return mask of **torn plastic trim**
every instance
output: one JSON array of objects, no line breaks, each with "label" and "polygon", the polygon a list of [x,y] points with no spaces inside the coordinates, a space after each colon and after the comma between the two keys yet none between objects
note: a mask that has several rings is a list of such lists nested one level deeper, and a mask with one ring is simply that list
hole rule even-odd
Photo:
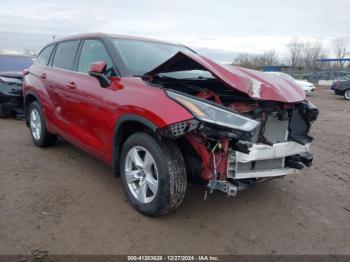
[{"label": "torn plastic trim", "polygon": [[198,128],[200,122],[196,119],[190,119],[192,120],[188,120],[180,122],[175,123],[159,129],[157,129],[157,133],[161,136],[167,137],[173,139],[179,138],[180,137]]},{"label": "torn plastic trim", "polygon": [[299,110],[304,117],[311,123],[318,119],[319,112],[318,108],[309,101],[308,100],[304,100],[306,101],[301,102],[299,106]]},{"label": "torn plastic trim", "polygon": [[237,144],[236,150],[239,150],[243,152],[249,152],[247,151],[250,146],[250,141],[254,133],[237,130],[230,129],[220,126],[208,123],[195,119],[194,119],[184,121],[175,123],[162,128],[157,129],[158,135],[173,139],[176,139],[197,130],[205,136],[203,137],[209,138],[209,137],[213,140],[218,140],[225,138],[231,141],[235,141],[235,145]]},{"label": "torn plastic trim", "polygon": [[316,120],[319,114],[319,110],[309,101],[304,101],[300,103],[299,102],[298,106],[293,109],[290,120],[289,125],[289,139],[298,143],[302,145],[312,142],[313,138],[308,135],[311,127],[311,123]]}]

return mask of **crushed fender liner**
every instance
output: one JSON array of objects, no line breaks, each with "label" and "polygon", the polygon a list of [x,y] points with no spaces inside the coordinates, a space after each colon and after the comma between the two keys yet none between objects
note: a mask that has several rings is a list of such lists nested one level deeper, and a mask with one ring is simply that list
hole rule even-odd
[{"label": "crushed fender liner", "polygon": [[290,120],[289,135],[290,140],[296,141],[301,144],[306,144],[311,142],[314,139],[308,135],[310,129],[311,123],[317,119],[319,112],[315,106],[309,102],[302,102],[293,110],[292,115]]}]

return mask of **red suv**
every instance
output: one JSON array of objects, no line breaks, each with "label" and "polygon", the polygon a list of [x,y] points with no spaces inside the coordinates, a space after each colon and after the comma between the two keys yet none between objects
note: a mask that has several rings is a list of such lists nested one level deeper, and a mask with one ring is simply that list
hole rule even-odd
[{"label": "red suv", "polygon": [[30,70],[25,72],[23,93],[28,125],[33,141],[37,146],[44,147],[53,145],[59,136],[113,166],[114,174],[120,176],[129,201],[138,211],[151,216],[165,215],[179,206],[184,197],[188,180],[205,185],[209,192],[217,190],[233,195],[260,182],[273,178],[284,176],[311,164],[313,158],[309,151],[312,138],[308,135],[311,123],[317,118],[318,111],[305,97],[303,90],[293,82],[280,77],[238,67],[220,65],[184,46],[141,38],[95,33],[69,37],[50,43],[42,49]]}]

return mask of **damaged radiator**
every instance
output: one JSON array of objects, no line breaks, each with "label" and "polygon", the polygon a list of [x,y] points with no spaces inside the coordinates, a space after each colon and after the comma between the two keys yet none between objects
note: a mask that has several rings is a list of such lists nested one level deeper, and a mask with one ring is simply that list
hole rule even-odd
[{"label": "damaged radiator", "polygon": [[229,151],[227,167],[227,177],[234,179],[256,178],[263,177],[269,177],[285,175],[295,172],[296,170],[292,168],[285,167],[285,160],[287,156],[301,153],[309,151],[309,144],[303,145],[290,141],[288,141],[288,131],[289,121],[285,120],[281,121],[273,117],[267,120],[265,126],[264,137],[273,145],[259,144],[253,144],[249,154],[242,153],[237,151]]}]

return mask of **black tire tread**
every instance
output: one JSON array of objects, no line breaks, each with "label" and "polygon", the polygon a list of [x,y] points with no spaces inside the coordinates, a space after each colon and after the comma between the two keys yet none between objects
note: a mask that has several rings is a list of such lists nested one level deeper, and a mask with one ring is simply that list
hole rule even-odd
[{"label": "black tire tread", "polygon": [[159,211],[159,215],[165,215],[174,210],[181,204],[185,196],[187,186],[187,182],[186,171],[184,159],[182,154],[178,146],[173,141],[169,140],[163,140],[164,145],[167,152],[165,156],[168,164],[169,170],[168,174],[169,174],[170,183],[168,184],[173,188],[169,188],[170,198],[166,202],[168,203]]},{"label": "black tire tread", "polygon": [[[138,211],[146,215],[155,217],[165,215],[175,210],[182,202],[185,196],[187,185],[187,176],[184,158],[178,146],[174,141],[167,139],[162,139],[158,137],[153,133],[145,130],[145,131],[132,134],[127,140],[124,145],[129,143],[129,141],[135,138],[150,142],[155,145],[158,149],[161,148],[162,158],[164,162],[165,171],[168,177],[168,181],[165,185],[169,188],[164,189],[163,193],[160,197],[158,206],[155,210],[149,211],[139,207],[139,204],[135,205],[133,200],[130,201]],[[128,190],[126,185],[124,185],[125,190]],[[124,163],[120,163],[122,168],[123,164]],[[122,169],[120,174],[123,174]],[[121,159],[124,159],[123,155]]]}]

